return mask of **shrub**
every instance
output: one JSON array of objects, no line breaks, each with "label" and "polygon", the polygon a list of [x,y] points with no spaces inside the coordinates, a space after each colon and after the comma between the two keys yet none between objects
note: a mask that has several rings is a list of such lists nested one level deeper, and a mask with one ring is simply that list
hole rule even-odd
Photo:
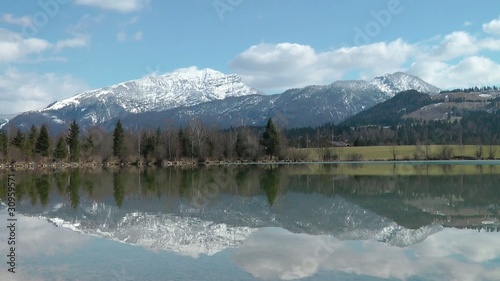
[{"label": "shrub", "polygon": [[320,156],[323,161],[335,161],[339,159],[339,155],[336,153],[327,148],[323,150]]},{"label": "shrub", "polygon": [[287,151],[287,158],[295,162],[299,162],[306,161],[309,159],[310,153],[308,150],[302,149],[291,149]]},{"label": "shrub", "polygon": [[348,154],[347,159],[349,161],[361,161],[363,160],[363,156],[362,154],[352,153],[350,154]]}]

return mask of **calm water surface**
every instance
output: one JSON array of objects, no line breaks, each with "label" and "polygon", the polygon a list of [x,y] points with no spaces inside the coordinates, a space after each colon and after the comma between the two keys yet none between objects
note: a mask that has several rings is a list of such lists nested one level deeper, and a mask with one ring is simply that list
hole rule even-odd
[{"label": "calm water surface", "polygon": [[[500,165],[479,165],[468,163],[379,164],[337,165],[332,164],[143,169],[76,170],[45,172],[15,172],[17,187],[16,274],[7,272],[6,257],[8,250],[5,227],[1,230],[0,251],[4,258],[0,280],[334,280],[500,280]],[[7,175],[5,171],[0,173],[2,206],[0,221],[7,225],[7,212],[5,208]]]}]

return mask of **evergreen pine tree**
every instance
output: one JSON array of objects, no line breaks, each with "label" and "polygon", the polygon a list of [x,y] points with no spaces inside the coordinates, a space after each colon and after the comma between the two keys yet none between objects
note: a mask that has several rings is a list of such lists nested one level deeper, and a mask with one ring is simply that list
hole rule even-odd
[{"label": "evergreen pine tree", "polygon": [[29,157],[33,157],[36,151],[36,149],[35,148],[38,136],[38,132],[37,127],[36,128],[33,124],[28,135],[27,142],[26,140],[25,147],[25,154]]},{"label": "evergreen pine tree", "polygon": [[86,137],[82,145],[82,151],[86,157],[93,155],[95,152],[95,144],[92,135],[88,135],[87,139]]},{"label": "evergreen pine tree", "polygon": [[273,157],[271,156],[276,156],[279,154],[280,150],[279,135],[278,131],[273,122],[272,119],[269,119],[264,133],[263,133],[261,141],[261,145],[264,147],[264,151],[266,155],[269,155],[271,159]]},{"label": "evergreen pine tree", "polygon": [[187,129],[179,129],[178,137],[180,146],[181,153],[181,157],[193,157],[193,146],[192,142],[187,133]]},{"label": "evergreen pine tree", "polygon": [[161,131],[159,127],[158,127],[156,131],[155,142],[155,144],[156,146],[160,144],[161,142]]},{"label": "evergreen pine tree", "polygon": [[149,155],[154,152],[155,148],[156,137],[150,136],[145,132],[142,134],[141,141],[141,152],[140,150],[141,155],[145,158],[148,158]]},{"label": "evergreen pine tree", "polygon": [[235,151],[238,157],[242,158],[243,157],[247,157],[247,146],[243,138],[241,133],[238,133],[235,145]]},{"label": "evergreen pine tree", "polygon": [[66,143],[68,144],[69,148],[69,153],[70,161],[76,162],[79,161],[80,157],[80,152],[79,131],[79,127],[75,119],[70,126],[69,133],[68,131],[68,135],[66,138]]},{"label": "evergreen pine tree", "polygon": [[13,138],[12,143],[15,146],[19,148],[22,148],[24,144],[25,140],[25,138],[24,134],[20,131],[18,129],[16,136]]},{"label": "evergreen pine tree", "polygon": [[125,135],[123,127],[121,121],[119,120],[116,125],[113,135],[113,155],[120,158],[121,159],[123,159],[125,155]]},{"label": "evergreen pine tree", "polygon": [[56,145],[56,147],[54,153],[54,157],[59,160],[65,160],[68,154],[67,145],[65,141],[64,137],[60,137]]},{"label": "evergreen pine tree", "polygon": [[40,133],[36,141],[35,148],[35,152],[39,154],[43,157],[47,157],[49,156],[50,148],[50,138],[47,126],[43,125],[40,130]]},{"label": "evergreen pine tree", "polygon": [[7,135],[5,131],[0,131],[0,153],[5,157],[7,156],[8,152],[8,140]]}]

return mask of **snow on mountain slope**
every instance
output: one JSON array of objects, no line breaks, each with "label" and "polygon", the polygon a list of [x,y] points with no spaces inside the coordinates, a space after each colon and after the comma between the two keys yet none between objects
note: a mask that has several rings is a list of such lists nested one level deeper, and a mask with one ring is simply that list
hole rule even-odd
[{"label": "snow on mountain slope", "polygon": [[[438,89],[416,77],[403,73],[395,73],[378,77],[371,81],[360,80],[338,81],[328,85],[314,85],[288,90],[281,94],[271,96],[263,95],[252,95],[241,97],[233,97],[222,100],[217,100],[188,107],[175,108],[167,111],[130,115],[122,120],[129,128],[144,128],[156,124],[155,120],[163,120],[168,119],[179,125],[185,125],[195,118],[216,124],[222,128],[246,125],[263,126],[269,118],[273,118],[282,125],[289,128],[295,128],[311,126],[318,126],[330,122],[338,123],[364,110],[393,97],[399,92],[414,88],[431,93],[437,93]],[[104,125],[105,128],[113,128],[117,121],[113,120]]]},{"label": "snow on mountain slope", "polygon": [[369,83],[378,88],[382,91],[391,95],[391,97],[400,92],[411,90],[416,90],[422,93],[433,94],[437,94],[442,90],[424,81],[418,77],[405,73],[401,72],[397,72],[392,74],[386,74],[382,76],[376,77]]},{"label": "snow on mountain slope", "polygon": [[82,122],[94,125],[124,114],[167,110],[176,107],[191,106],[205,102],[224,99],[228,97],[238,97],[258,93],[258,91],[249,87],[242,83],[240,77],[236,75],[226,75],[220,72],[210,69],[199,70],[195,68],[190,68],[159,76],[151,76],[83,93],[64,100],[57,101],[39,112],[49,114],[56,112],[65,115],[73,115]]},{"label": "snow on mountain slope", "polygon": [[10,120],[18,115],[16,114],[0,114],[0,129],[6,125],[9,121]]},{"label": "snow on mountain slope", "polygon": [[7,124],[9,120],[8,119],[4,119],[0,118],[0,129],[1,129]]},{"label": "snow on mountain slope", "polygon": [[118,118],[128,128],[158,128],[166,118],[180,127],[196,119],[215,124],[221,128],[246,125],[264,125],[269,118],[279,119],[281,125],[291,128],[322,125],[328,122],[338,123],[364,110],[393,97],[399,92],[414,89],[421,92],[432,94],[438,93],[439,89],[414,76],[400,72],[377,77],[371,81],[360,80],[338,81],[328,85],[315,85],[302,88],[288,90],[281,94],[273,95],[264,95],[242,83],[237,75],[226,75],[210,69],[199,70],[192,68],[156,77],[150,77],[122,83],[109,87],[84,93],[68,99],[54,103],[42,111],[25,113],[13,119],[10,124],[28,129],[33,124],[39,126],[45,123],[50,125],[51,132],[58,133],[67,129],[67,125],[74,119],[84,128],[98,125],[107,130],[114,127]]}]

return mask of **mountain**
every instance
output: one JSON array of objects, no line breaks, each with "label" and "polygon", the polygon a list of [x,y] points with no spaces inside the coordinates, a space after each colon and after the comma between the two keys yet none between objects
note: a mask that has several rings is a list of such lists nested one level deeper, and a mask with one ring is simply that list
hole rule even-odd
[{"label": "mountain", "polygon": [[379,125],[394,125],[398,123],[405,114],[410,113],[434,102],[429,94],[421,93],[415,90],[410,90],[408,91],[402,92],[396,95],[392,98],[373,107],[363,111],[345,120],[342,124],[350,126]]},{"label": "mountain", "polygon": [[83,127],[95,126],[116,117],[122,118],[132,113],[151,112],[166,110],[178,107],[192,106],[205,102],[224,99],[228,97],[236,97],[259,93],[258,91],[242,83],[240,77],[236,75],[226,75],[220,72],[210,69],[199,70],[195,68],[190,68],[160,76],[151,76],[136,80],[121,83],[100,89],[85,92],[64,100],[54,102],[42,110],[29,112],[23,114],[12,122],[17,126],[30,126],[34,124],[39,125],[46,123],[53,125],[64,125],[75,119]]},{"label": "mountain", "polygon": [[359,80],[335,82],[329,85],[317,85],[288,90],[281,94],[273,95],[264,95],[242,83],[238,75],[226,75],[210,69],[198,70],[194,68],[161,76],[147,77],[80,94],[68,99],[56,102],[42,110],[25,113],[13,119],[10,123],[16,126],[27,128],[33,124],[38,125],[45,123],[49,124],[53,133],[64,129],[74,119],[84,128],[98,125],[108,129],[113,128],[118,118],[129,128],[157,128],[168,120],[175,125],[183,126],[194,119],[199,119],[207,123],[215,124],[221,128],[245,125],[264,125],[267,119],[272,118],[288,128],[320,125],[329,122],[337,123],[361,111],[391,98],[399,92],[414,89],[431,94],[437,94],[440,90],[415,76],[399,72],[378,77],[370,81]]},{"label": "mountain", "polygon": [[9,121],[10,120],[6,119],[0,117],[0,129],[4,127]]},{"label": "mountain", "polygon": [[[223,128],[245,125],[254,125],[261,126],[265,125],[268,119],[272,118],[283,126],[290,128],[317,126],[329,122],[337,123],[363,110],[394,97],[397,93],[415,88],[430,94],[437,94],[440,90],[417,77],[402,73],[396,73],[377,77],[371,81],[358,80],[350,81],[338,81],[329,85],[319,86],[309,86],[302,88],[288,90],[281,94],[268,96],[260,95],[250,95],[242,97],[231,97],[224,100],[220,100],[204,103],[194,106],[177,108],[160,112],[147,112],[139,114],[132,114],[121,120],[130,128],[144,128],[152,125],[157,126],[161,120],[168,120],[173,124],[185,125],[195,118],[211,124],[217,124]],[[105,127],[109,129],[116,123],[116,119],[107,123]]]},{"label": "mountain", "polygon": [[355,115],[348,118],[341,123],[342,125],[353,126],[380,125],[386,126],[399,124],[405,118],[430,121],[435,120],[452,120],[459,119],[471,112],[476,112],[495,113],[500,107],[500,92],[495,90],[489,91],[464,93],[466,92],[445,92],[435,95],[431,95],[414,90],[409,90],[398,94],[392,98],[369,109],[362,111]]},{"label": "mountain", "polygon": [[0,129],[4,127],[9,121],[10,120],[17,116],[17,114],[0,114]]},{"label": "mountain", "polygon": [[371,82],[376,85],[381,89],[385,89],[386,92],[398,93],[400,92],[407,91],[412,89],[424,93],[431,94],[431,95],[440,93],[442,90],[424,81],[418,77],[401,72],[397,72],[393,74],[387,74],[383,76],[377,77]]},{"label": "mountain", "polygon": [[462,116],[466,116],[468,112],[482,112],[495,113],[500,107],[500,91],[496,90],[487,91],[477,92],[444,92],[433,97],[434,103],[430,105],[424,106],[414,111],[410,111],[402,118],[407,118],[430,121],[431,120],[454,120]]}]

